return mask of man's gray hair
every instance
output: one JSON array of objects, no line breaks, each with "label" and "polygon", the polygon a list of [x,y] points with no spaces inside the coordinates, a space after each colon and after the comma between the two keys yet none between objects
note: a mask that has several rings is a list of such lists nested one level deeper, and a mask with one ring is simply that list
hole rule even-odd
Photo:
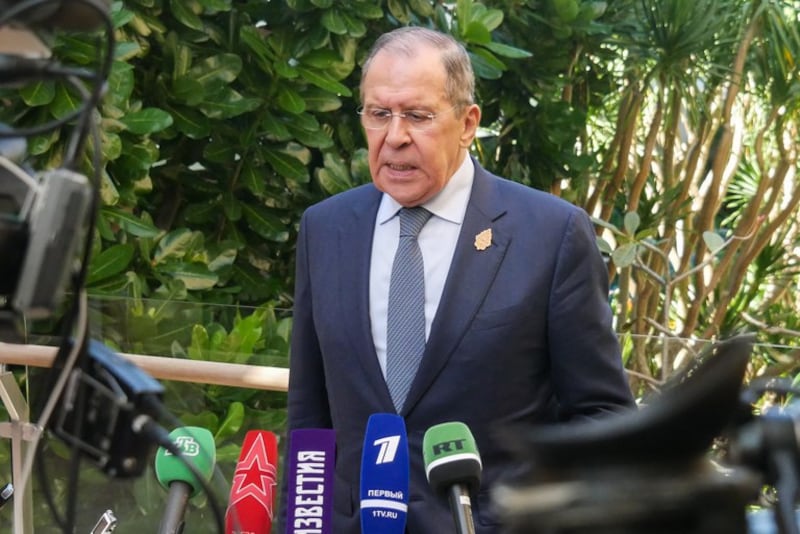
[{"label": "man's gray hair", "polygon": [[398,28],[382,35],[375,41],[363,65],[360,89],[361,98],[363,102],[363,82],[366,75],[376,54],[384,49],[393,53],[413,57],[418,50],[419,44],[427,44],[438,50],[446,72],[445,92],[448,99],[460,111],[466,106],[474,103],[475,79],[469,56],[464,46],[450,35],[427,28],[410,26]]}]

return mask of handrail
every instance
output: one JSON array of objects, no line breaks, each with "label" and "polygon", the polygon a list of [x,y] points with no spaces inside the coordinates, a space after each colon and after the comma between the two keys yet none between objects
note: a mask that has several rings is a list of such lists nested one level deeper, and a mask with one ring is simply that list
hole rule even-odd
[{"label": "handrail", "polygon": [[[156,379],[170,380],[286,392],[288,388],[289,370],[285,368],[184,359],[124,353],[119,354],[129,360]],[[25,365],[37,367],[51,367],[57,350],[54,346],[26,345],[0,342],[0,363],[12,365]]]}]

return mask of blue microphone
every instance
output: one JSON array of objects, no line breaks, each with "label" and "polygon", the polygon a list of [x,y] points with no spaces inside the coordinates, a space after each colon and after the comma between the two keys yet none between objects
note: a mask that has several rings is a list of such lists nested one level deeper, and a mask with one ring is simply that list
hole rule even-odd
[{"label": "blue microphone", "polygon": [[360,487],[360,503],[362,534],[404,534],[407,516],[409,485],[409,459],[408,442],[404,420],[401,416],[387,413],[372,414],[368,421],[363,445]]}]

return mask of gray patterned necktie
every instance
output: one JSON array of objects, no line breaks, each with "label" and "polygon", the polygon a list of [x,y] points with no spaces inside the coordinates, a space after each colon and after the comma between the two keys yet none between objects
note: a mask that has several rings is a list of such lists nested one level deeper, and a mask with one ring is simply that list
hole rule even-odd
[{"label": "gray patterned necktie", "polygon": [[391,273],[388,305],[387,328],[387,362],[386,381],[397,412],[401,411],[425,348],[425,299],[423,258],[417,240],[418,234],[431,216],[430,212],[420,207],[400,209],[400,238]]}]

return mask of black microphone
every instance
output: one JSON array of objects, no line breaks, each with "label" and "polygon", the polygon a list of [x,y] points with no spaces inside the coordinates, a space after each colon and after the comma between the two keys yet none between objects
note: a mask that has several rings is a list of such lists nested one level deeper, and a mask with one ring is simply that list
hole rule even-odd
[{"label": "black microphone", "polygon": [[458,534],[474,534],[475,530],[471,508],[470,492],[476,492],[480,484],[482,465],[477,446],[469,429],[463,422],[449,422],[433,426],[426,431],[423,440],[423,453],[427,478],[432,488],[438,493],[447,493]]}]

